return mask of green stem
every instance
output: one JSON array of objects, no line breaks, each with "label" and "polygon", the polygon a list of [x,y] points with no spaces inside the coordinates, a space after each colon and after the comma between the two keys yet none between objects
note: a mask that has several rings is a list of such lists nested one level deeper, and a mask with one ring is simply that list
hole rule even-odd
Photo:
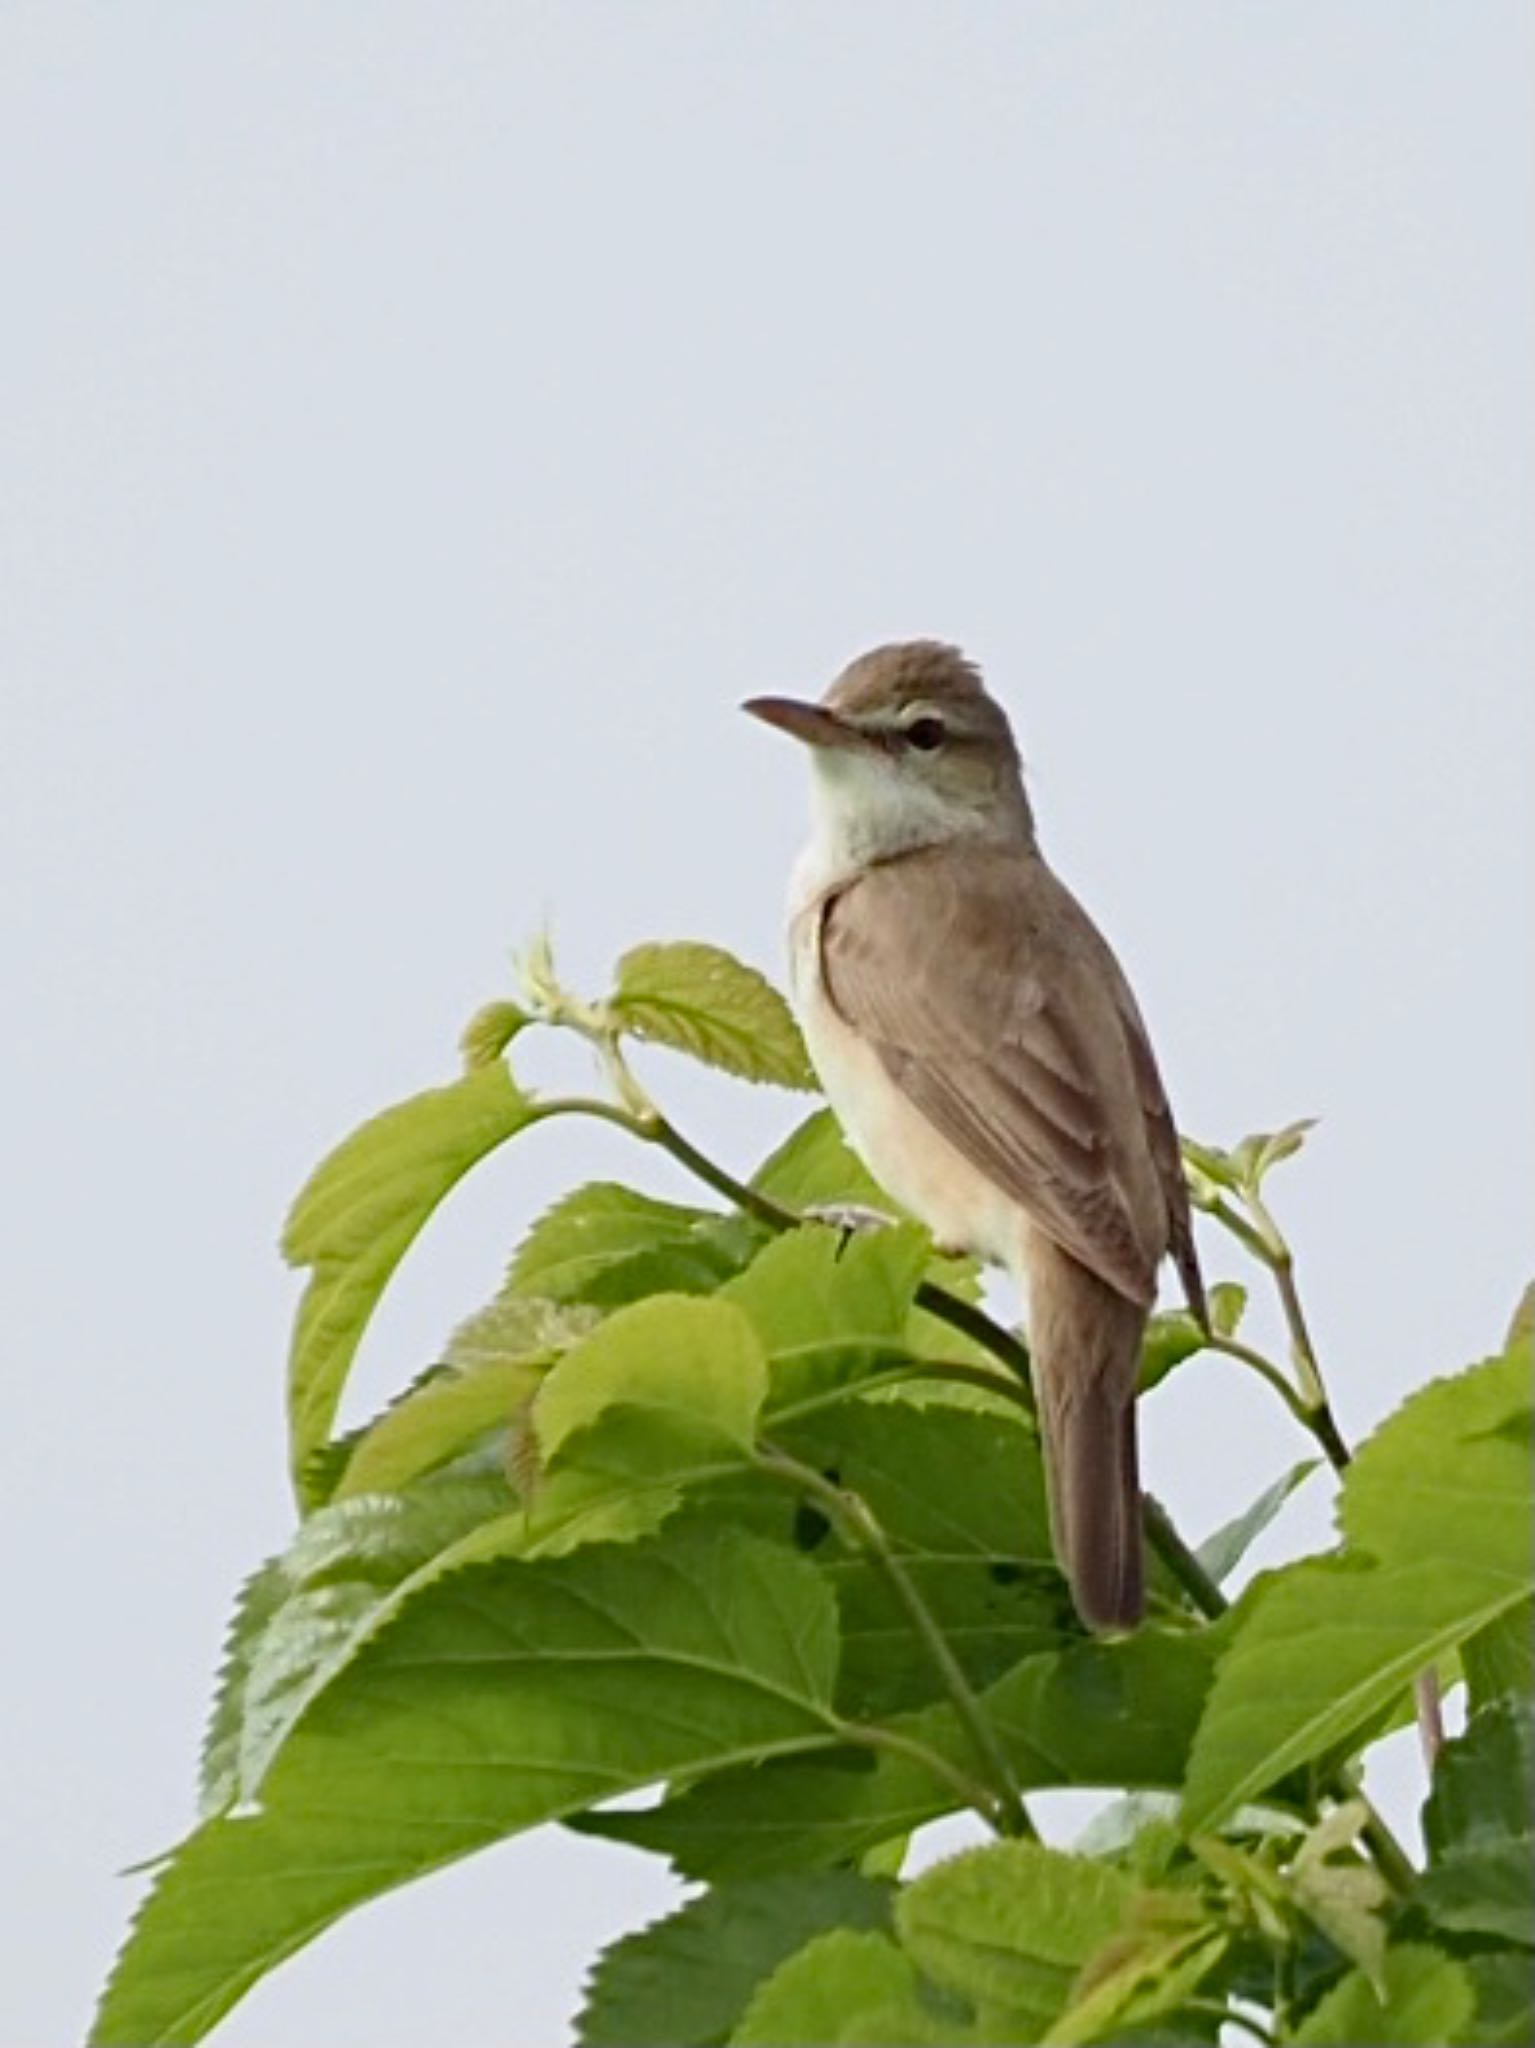
[{"label": "green stem", "polygon": [[797,1229],[802,1221],[796,1213],[776,1203],[748,1184],[737,1180],[691,1143],[666,1119],[658,1113],[643,1134],[660,1146],[697,1178],[742,1211],[771,1230],[782,1233]]},{"label": "green stem", "polygon": [[916,1305],[984,1348],[1019,1379],[1027,1394],[1026,1405],[1032,1414],[1034,1406],[1030,1356],[1026,1345],[1013,1334],[1000,1326],[980,1308],[930,1281],[924,1280],[918,1286],[915,1296]]},{"label": "green stem", "polygon": [[581,1115],[605,1122],[642,1141],[648,1140],[652,1134],[643,1120],[625,1109],[603,1098],[579,1096],[563,1096],[533,1100],[524,1119],[523,1128],[565,1115]]},{"label": "green stem", "polygon": [[773,1444],[763,1443],[755,1459],[762,1471],[784,1480],[818,1504],[853,1543],[869,1555],[884,1574],[940,1676],[978,1760],[996,1789],[994,1824],[1003,1835],[1037,1836],[1013,1776],[1011,1764],[939,1625],[877,1519],[858,1495],[838,1486],[814,1469]]},{"label": "green stem", "polygon": [[1234,1337],[1215,1332],[1206,1338],[1206,1347],[1241,1362],[1262,1377],[1284,1403],[1295,1420],[1309,1432],[1313,1432],[1312,1414],[1296,1389],[1273,1362],[1254,1349]]},{"label": "green stem", "polygon": [[1366,1801],[1368,1816],[1361,1832],[1361,1840],[1366,1844],[1381,1875],[1399,1897],[1405,1897],[1411,1893],[1417,1882],[1418,1872],[1404,1849],[1371,1802]]},{"label": "green stem", "polygon": [[1230,1604],[1218,1585],[1183,1540],[1166,1511],[1152,1495],[1143,1496],[1143,1512],[1146,1534],[1157,1554],[1187,1594],[1196,1610],[1208,1620],[1214,1620],[1226,1612]]},{"label": "green stem", "polygon": [[1205,1213],[1209,1214],[1237,1239],[1258,1263],[1267,1265],[1271,1263],[1270,1248],[1258,1231],[1236,1210],[1220,1197],[1216,1197],[1205,1205]]},{"label": "green stem", "polygon": [[1207,1204],[1206,1210],[1273,1276],[1288,1333],[1298,1388],[1259,1353],[1229,1337],[1212,1337],[1211,1346],[1249,1365],[1271,1383],[1295,1418],[1315,1439],[1335,1470],[1341,1474],[1352,1457],[1335,1419],[1295,1279],[1293,1252],[1255,1187],[1242,1195],[1255,1220],[1250,1221],[1220,1197]]},{"label": "green stem", "polygon": [[1306,1411],[1306,1424],[1335,1471],[1341,1476],[1352,1461],[1352,1453],[1337,1425],[1329,1404],[1324,1401],[1321,1405]]},{"label": "green stem", "polygon": [[1318,1410],[1327,1408],[1328,1399],[1317,1356],[1295,1280],[1293,1253],[1256,1188],[1248,1195],[1248,1203],[1267,1248],[1267,1261],[1273,1272],[1291,1342],[1292,1355],[1307,1404]]}]

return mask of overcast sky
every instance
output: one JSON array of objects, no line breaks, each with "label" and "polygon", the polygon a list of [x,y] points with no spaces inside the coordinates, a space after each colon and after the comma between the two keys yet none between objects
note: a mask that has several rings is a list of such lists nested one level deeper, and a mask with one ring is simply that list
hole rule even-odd
[{"label": "overcast sky", "polygon": [[[1308,1112],[1325,1121],[1280,1187],[1344,1427],[1357,1437],[1420,1381],[1493,1348],[1532,1261],[1528,813],[1532,549],[1531,9],[1508,0],[846,0],[839,6],[596,2],[8,4],[0,15],[0,637],[7,1409],[3,2041],[24,2048],[76,2039],[140,1885],[113,1873],[173,1841],[190,1820],[194,1755],[232,1587],[287,1535],[280,1372],[296,1285],[273,1248],[284,1203],[317,1155],[362,1114],[453,1072],[455,1033],[546,914],[578,980],[641,937],[706,936],[776,968],[782,883],[804,819],[803,762],[734,709],[752,691],[816,691],[861,647],[918,633],[960,640],[1016,715],[1047,850],[1113,937],[1142,995],[1184,1127],[1217,1140]],[[360,1912],[251,1996],[218,2036],[233,2048],[559,2047],[589,1954],[672,1896],[645,1859],[550,1830]],[[383,1399],[492,1288],[517,1234],[563,1185],[600,1172],[677,1185],[610,1134],[556,1126],[497,1158],[431,1226],[367,1344],[350,1413]],[[1208,1362],[1148,1404],[1149,1481],[1200,1536],[1300,1451],[1265,1391]],[[800,1111],[654,1061],[655,1084],[734,1166],[746,1166]],[[1263,1555],[1326,1539],[1326,1487],[1315,1481]],[[1384,1785],[1399,1817],[1420,1790],[1409,1743]]]}]

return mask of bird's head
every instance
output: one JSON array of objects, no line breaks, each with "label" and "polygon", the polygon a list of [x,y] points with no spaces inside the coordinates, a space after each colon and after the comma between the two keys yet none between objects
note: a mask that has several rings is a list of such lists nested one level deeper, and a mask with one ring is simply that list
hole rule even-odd
[{"label": "bird's head", "polygon": [[857,658],[842,672],[818,704],[779,696],[750,699],[742,708],[811,747],[820,826],[856,864],[962,838],[1012,841],[1032,839],[1032,822],[1022,784],[1019,755],[1004,711],[986,692],[977,669],[955,648],[932,640],[882,646]]}]

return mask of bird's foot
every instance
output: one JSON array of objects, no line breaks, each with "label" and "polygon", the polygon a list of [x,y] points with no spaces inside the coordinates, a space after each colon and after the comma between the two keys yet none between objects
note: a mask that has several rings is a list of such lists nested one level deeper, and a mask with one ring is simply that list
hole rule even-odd
[{"label": "bird's foot", "polygon": [[801,1212],[803,1219],[838,1230],[841,1234],[838,1257],[854,1237],[896,1227],[898,1218],[868,1205],[853,1203],[810,1204]]}]

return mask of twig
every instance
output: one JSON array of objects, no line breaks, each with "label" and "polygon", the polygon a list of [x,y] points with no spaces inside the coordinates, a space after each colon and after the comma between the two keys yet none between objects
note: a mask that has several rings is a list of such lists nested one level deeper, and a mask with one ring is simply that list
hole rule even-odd
[{"label": "twig", "polygon": [[1421,1750],[1426,1768],[1431,1776],[1446,1738],[1443,1716],[1442,1694],[1437,1669],[1430,1667],[1418,1674],[1414,1682],[1415,1709]]}]

